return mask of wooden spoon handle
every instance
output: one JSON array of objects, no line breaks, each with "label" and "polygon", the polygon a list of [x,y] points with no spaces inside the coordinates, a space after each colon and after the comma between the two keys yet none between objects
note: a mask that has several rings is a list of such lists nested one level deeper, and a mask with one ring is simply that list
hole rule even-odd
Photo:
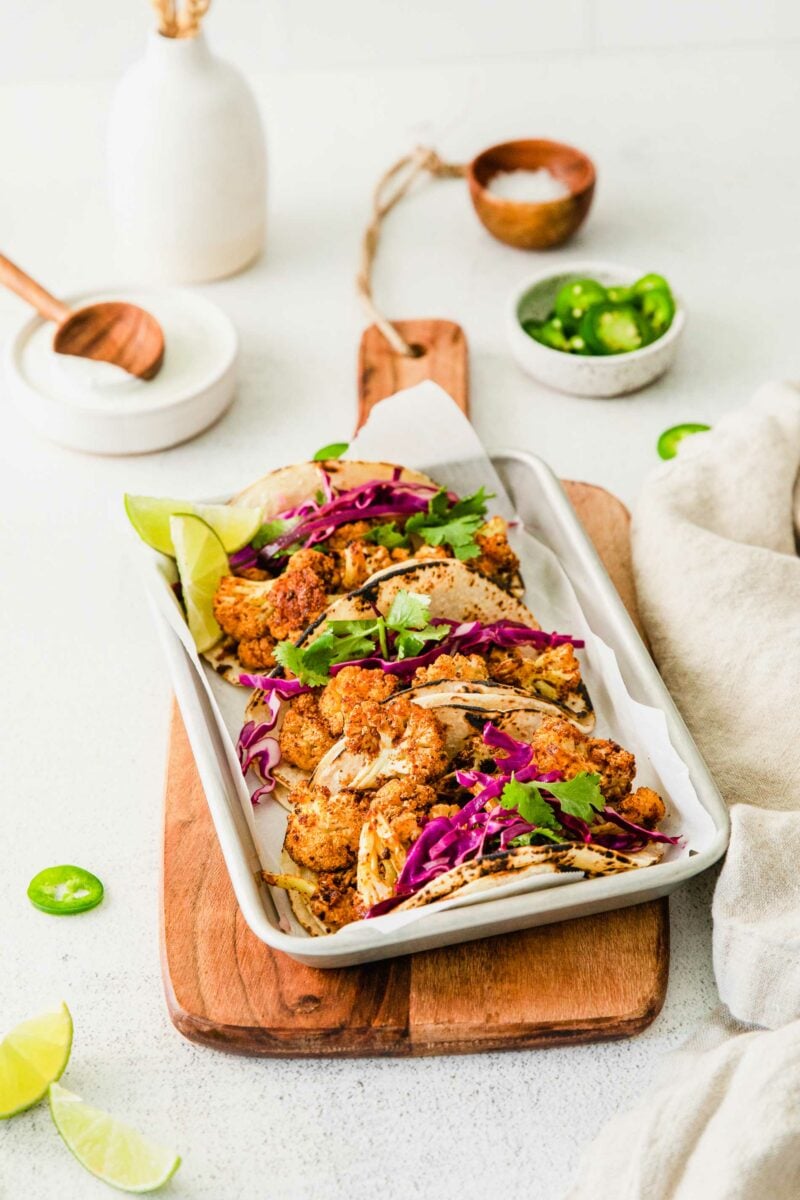
[{"label": "wooden spoon handle", "polygon": [[70,309],[46,290],[6,257],[0,254],[0,282],[34,307],[45,319],[60,323],[70,315]]}]

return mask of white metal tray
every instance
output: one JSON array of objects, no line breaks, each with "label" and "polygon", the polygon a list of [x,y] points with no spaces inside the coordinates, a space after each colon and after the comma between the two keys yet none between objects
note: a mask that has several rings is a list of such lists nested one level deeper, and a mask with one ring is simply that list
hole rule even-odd
[{"label": "white metal tray", "polygon": [[[229,735],[216,716],[205,685],[175,629],[158,605],[153,605],[173,683],[233,888],[247,923],[258,938],[303,963],[323,968],[352,965],[475,939],[639,903],[662,896],[717,861],[726,848],[729,831],[728,811],[702,758],[621,601],[557,479],[541,460],[530,454],[509,451],[492,460],[527,530],[558,555],[593,631],[614,650],[631,698],[663,712],[672,745],[685,765],[702,806],[710,819],[712,832],[698,852],[637,871],[568,883],[557,887],[487,900],[467,907],[439,910],[432,906],[414,923],[380,936],[369,921],[348,928],[347,940],[336,935],[316,938],[283,931],[270,890],[258,881],[259,861],[251,831],[251,816],[243,807],[243,792]],[[151,578],[151,587],[165,587],[163,577]]]}]

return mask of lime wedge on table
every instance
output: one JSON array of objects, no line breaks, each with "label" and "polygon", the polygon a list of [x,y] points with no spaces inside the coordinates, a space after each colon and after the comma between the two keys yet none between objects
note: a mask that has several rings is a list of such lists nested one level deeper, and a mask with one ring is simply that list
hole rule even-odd
[{"label": "lime wedge on table", "polygon": [[207,505],[167,498],[158,498],[126,494],[124,498],[126,513],[134,528],[147,545],[172,557],[175,552],[170,530],[170,518],[175,515],[195,515],[204,520],[216,533],[226,551],[232,553],[249,543],[262,524],[260,509],[246,506],[222,505]]},{"label": "lime wedge on table", "polygon": [[61,1076],[69,1059],[73,1033],[72,1019],[67,1006],[63,1003],[56,1008],[19,1024],[0,1042],[0,1118],[8,1118],[36,1104],[47,1092],[49,1086]]},{"label": "lime wedge on table", "polygon": [[202,652],[214,645],[223,635],[213,613],[213,598],[222,577],[229,573],[228,557],[218,537],[211,527],[197,515],[171,516],[168,524],[175,549],[175,555],[189,628],[198,650]]},{"label": "lime wedge on table", "polygon": [[136,1193],[152,1192],[167,1182],[180,1165],[180,1158],[173,1152],[149,1141],[136,1131],[110,1115],[85,1103],[76,1095],[55,1082],[50,1086],[49,1097],[51,1115],[58,1131],[68,1148],[88,1171],[103,1181],[121,1190]]}]

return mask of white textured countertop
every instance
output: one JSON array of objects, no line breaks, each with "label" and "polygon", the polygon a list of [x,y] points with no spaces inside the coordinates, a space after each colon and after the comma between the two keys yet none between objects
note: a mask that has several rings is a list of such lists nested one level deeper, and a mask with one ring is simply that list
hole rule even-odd
[{"label": "white textured countertop", "polygon": [[[266,116],[271,175],[269,246],[265,260],[244,276],[205,289],[236,321],[242,341],[241,387],[233,410],[213,431],[171,452],[130,460],[88,458],[45,444],[5,402],[0,453],[0,636],[7,649],[0,700],[2,817],[0,1028],[64,997],[77,1025],[66,1085],[166,1140],[185,1157],[169,1194],[206,1200],[246,1197],[473,1200],[488,1194],[558,1200],[581,1146],[612,1112],[647,1086],[660,1059],[716,1001],[710,966],[709,878],[700,879],[673,897],[671,984],[663,1013],[646,1033],[631,1041],[527,1053],[413,1061],[248,1061],[193,1047],[172,1030],[162,998],[157,941],[160,808],[170,691],[148,613],[109,516],[123,491],[193,495],[222,492],[350,433],[354,417],[355,355],[361,324],[351,284],[370,186],[385,167],[416,141],[431,141],[448,158],[465,158],[504,137],[544,135],[573,141],[594,156],[600,172],[595,209],[576,243],[559,254],[526,256],[494,244],[477,224],[460,182],[432,184],[391,217],[377,272],[378,296],[394,316],[448,316],[463,323],[471,345],[473,419],[490,450],[508,445],[539,451],[560,474],[604,484],[629,501],[653,465],[657,433],[680,420],[715,420],[767,378],[797,374],[798,182],[796,143],[800,50],[753,49],[555,58],[464,67],[276,75],[255,80]],[[667,274],[686,303],[690,320],[678,364],[669,376],[636,397],[608,402],[571,399],[537,388],[508,357],[502,329],[507,292],[529,273],[573,257],[613,259]],[[58,292],[114,283],[105,205],[102,156],[106,84],[0,85],[3,168],[0,208],[3,248]],[[70,1159],[42,1108],[0,1127],[0,1190],[4,1197],[90,1199],[111,1194]],[[43,866],[72,860],[97,872],[107,884],[107,901],[87,916],[63,922],[33,911],[24,895],[29,878]],[[2,341],[25,315],[20,302],[0,296]]]}]

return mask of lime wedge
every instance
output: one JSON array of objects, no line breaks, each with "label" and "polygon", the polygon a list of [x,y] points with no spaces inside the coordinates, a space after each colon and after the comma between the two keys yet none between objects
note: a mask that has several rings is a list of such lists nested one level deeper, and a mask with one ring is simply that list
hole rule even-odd
[{"label": "lime wedge", "polygon": [[135,530],[146,544],[159,551],[174,557],[175,552],[170,531],[170,516],[183,514],[199,516],[214,530],[226,551],[232,553],[249,543],[262,524],[260,509],[246,506],[220,505],[206,505],[166,498],[157,498],[125,494],[124,501],[126,512]]},{"label": "lime wedge", "polygon": [[214,531],[203,519],[194,515],[170,516],[169,527],[179,574],[189,629],[200,652],[207,650],[224,636],[213,614],[213,598],[221,578],[229,573],[228,559],[222,544]]},{"label": "lime wedge", "polygon": [[180,1166],[180,1156],[146,1139],[136,1131],[110,1115],[85,1103],[75,1094],[54,1082],[49,1089],[50,1111],[58,1132],[71,1152],[88,1171],[111,1186],[130,1193],[146,1193],[154,1191],[167,1182]]},{"label": "lime wedge", "polygon": [[72,1020],[67,1006],[63,1003],[56,1008],[17,1025],[0,1043],[0,1119],[8,1118],[31,1107],[44,1097],[50,1084],[59,1079],[67,1064],[70,1054],[73,1032]]}]

